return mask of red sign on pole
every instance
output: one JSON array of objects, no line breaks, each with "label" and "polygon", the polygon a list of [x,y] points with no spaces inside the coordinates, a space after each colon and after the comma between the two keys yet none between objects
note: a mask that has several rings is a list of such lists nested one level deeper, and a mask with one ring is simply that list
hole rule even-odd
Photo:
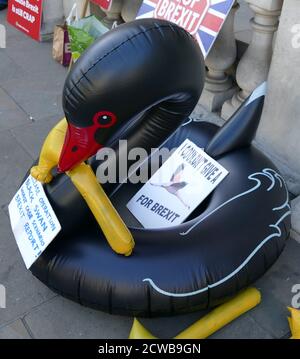
[{"label": "red sign on pole", "polygon": [[40,36],[42,13],[42,4],[43,0],[9,0],[8,4],[7,21],[12,25],[29,36],[38,41],[40,41]]},{"label": "red sign on pole", "polygon": [[90,0],[94,3],[98,5],[103,9],[105,10],[109,10],[111,6],[112,2],[112,0]]}]

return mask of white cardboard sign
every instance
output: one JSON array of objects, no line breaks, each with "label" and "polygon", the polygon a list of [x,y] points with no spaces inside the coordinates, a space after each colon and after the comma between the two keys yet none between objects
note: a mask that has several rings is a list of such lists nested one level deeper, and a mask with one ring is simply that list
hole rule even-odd
[{"label": "white cardboard sign", "polygon": [[182,223],[205,198],[222,182],[227,175],[228,171],[187,138],[180,146],[151,178],[135,195],[128,203],[127,207],[140,223],[146,228],[161,228],[174,226]]},{"label": "white cardboard sign", "polygon": [[31,176],[29,176],[13,198],[9,206],[9,212],[12,229],[18,246],[24,261],[27,269],[32,265],[61,230],[60,224],[47,198],[41,183],[37,181]]}]

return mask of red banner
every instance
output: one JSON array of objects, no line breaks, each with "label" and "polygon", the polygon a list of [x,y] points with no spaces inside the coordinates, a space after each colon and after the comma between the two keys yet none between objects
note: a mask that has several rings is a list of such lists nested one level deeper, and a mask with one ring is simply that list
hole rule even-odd
[{"label": "red banner", "polygon": [[40,36],[42,13],[42,4],[43,0],[9,0],[8,4],[7,21],[12,25],[29,36],[38,41],[40,41]]},{"label": "red banner", "polygon": [[103,9],[105,10],[109,10],[111,6],[112,2],[112,0],[90,0],[94,3],[98,5]]}]

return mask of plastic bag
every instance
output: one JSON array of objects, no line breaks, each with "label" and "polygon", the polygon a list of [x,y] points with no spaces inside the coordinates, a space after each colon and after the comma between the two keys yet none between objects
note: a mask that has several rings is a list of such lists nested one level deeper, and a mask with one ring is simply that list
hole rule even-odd
[{"label": "plastic bag", "polygon": [[74,3],[68,16],[65,21],[65,22],[68,26],[74,24],[72,23],[79,20],[79,18],[77,9],[77,5],[78,4]]},{"label": "plastic bag", "polygon": [[69,37],[68,31],[66,25],[60,26],[62,25],[56,25],[54,31],[53,42],[52,51],[52,55],[54,59],[55,60],[61,64],[66,67],[70,65],[71,59],[71,53]]},{"label": "plastic bag", "polygon": [[86,49],[98,38],[108,31],[109,29],[102,24],[94,15],[77,20],[71,22],[68,26],[68,30],[70,38],[72,55],[74,63]]}]

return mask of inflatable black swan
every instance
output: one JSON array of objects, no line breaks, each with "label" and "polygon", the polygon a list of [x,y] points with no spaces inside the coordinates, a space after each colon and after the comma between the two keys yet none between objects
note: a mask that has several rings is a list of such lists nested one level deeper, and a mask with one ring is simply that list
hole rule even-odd
[{"label": "inflatable black swan", "polygon": [[[125,206],[142,185],[128,182],[103,185],[104,189],[134,238],[135,247],[130,258],[113,251],[83,198],[65,173],[44,176],[45,188],[48,197],[62,225],[62,231],[31,268],[32,273],[53,290],[81,304],[112,313],[146,316],[169,315],[193,311],[217,305],[252,283],[266,272],[283,250],[290,228],[290,208],[288,194],[284,181],[273,163],[251,144],[258,126],[265,96],[256,91],[221,129],[214,124],[188,119],[200,96],[204,80],[204,64],[200,50],[194,39],[183,29],[165,21],[147,19],[126,24],[108,33],[86,51],[71,71],[66,81],[63,96],[63,104],[68,124],[68,129],[59,163],[59,172],[69,171],[87,158],[95,171],[100,163],[93,156],[102,145],[114,147],[120,138],[128,140],[128,148],[143,147],[148,151],[152,148],[162,146],[171,149],[178,146],[187,138],[203,149],[229,171],[229,175],[183,224],[165,229],[143,229]],[[38,178],[38,173],[33,169],[32,174]]]}]

